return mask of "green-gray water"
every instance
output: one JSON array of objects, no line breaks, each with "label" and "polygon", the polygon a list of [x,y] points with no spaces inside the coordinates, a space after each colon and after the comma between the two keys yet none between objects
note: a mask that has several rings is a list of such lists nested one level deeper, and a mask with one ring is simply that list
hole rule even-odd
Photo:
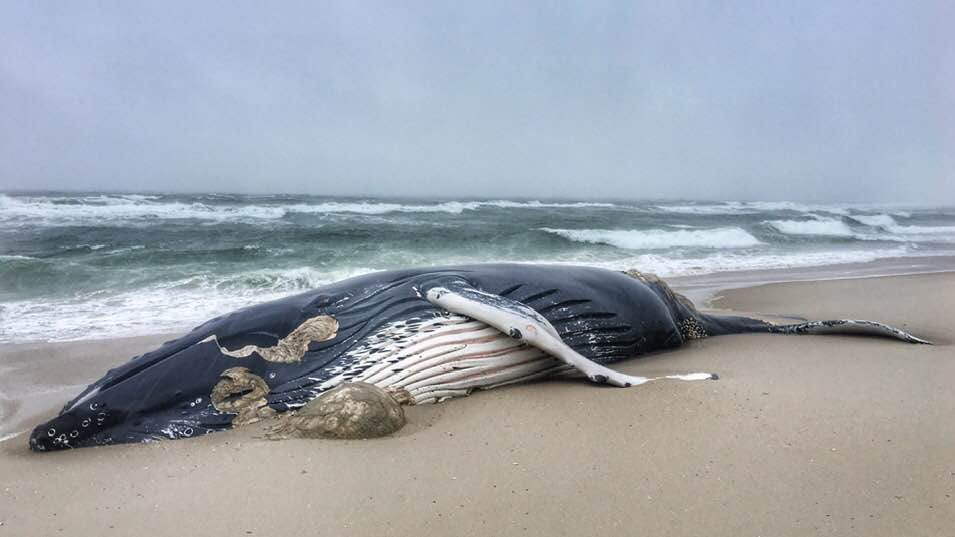
[{"label": "green-gray water", "polygon": [[353,199],[301,196],[184,195],[93,193],[0,193],[0,342],[93,338],[182,330],[221,313],[369,271],[408,266],[501,261],[576,263],[622,269],[637,268],[666,276],[748,269],[820,265],[902,256],[955,253],[955,208],[884,207],[869,205],[809,205],[785,202],[587,201]]}]

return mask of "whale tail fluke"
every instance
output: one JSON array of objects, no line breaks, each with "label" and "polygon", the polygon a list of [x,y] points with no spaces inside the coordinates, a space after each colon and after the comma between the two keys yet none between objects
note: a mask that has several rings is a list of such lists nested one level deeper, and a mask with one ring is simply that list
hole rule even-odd
[{"label": "whale tail fluke", "polygon": [[772,333],[801,335],[806,334],[850,334],[867,336],[888,337],[914,344],[933,344],[929,341],[915,336],[903,330],[879,322],[864,320],[825,320],[821,321],[812,321],[795,324],[770,326],[768,331]]},{"label": "whale tail fluke", "polygon": [[777,325],[762,320],[735,316],[705,316],[703,322],[708,335],[717,335],[747,333],[768,333],[792,335],[841,335],[845,334],[892,338],[914,344],[933,344],[929,341],[915,336],[903,330],[879,322],[864,320],[849,320],[845,319],[812,321],[792,324]]}]

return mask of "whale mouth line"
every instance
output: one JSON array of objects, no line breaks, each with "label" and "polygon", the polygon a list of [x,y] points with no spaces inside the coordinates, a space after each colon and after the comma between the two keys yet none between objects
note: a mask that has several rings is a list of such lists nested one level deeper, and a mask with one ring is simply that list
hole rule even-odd
[{"label": "whale mouth line", "polygon": [[232,401],[240,399],[246,395],[251,393],[255,390],[251,389],[253,388],[249,388],[244,390],[238,391],[230,394],[223,399],[223,401]]}]

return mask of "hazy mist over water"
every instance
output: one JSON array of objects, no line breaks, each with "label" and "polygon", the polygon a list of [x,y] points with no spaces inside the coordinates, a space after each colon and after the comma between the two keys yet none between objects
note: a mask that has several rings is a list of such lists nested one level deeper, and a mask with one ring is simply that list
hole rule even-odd
[{"label": "hazy mist over water", "polygon": [[950,43],[955,4],[945,1],[848,3],[812,1],[792,4],[581,2],[543,5],[538,3],[350,2],[331,3],[169,2],[154,4],[63,2],[5,3],[0,16],[0,190],[291,192],[318,195],[413,196],[454,198],[691,199],[955,203],[955,48]]}]

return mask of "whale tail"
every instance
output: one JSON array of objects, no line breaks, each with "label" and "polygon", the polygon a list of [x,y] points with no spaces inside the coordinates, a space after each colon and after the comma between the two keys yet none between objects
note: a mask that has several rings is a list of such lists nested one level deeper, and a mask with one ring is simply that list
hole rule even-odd
[{"label": "whale tail", "polygon": [[747,333],[766,333],[796,335],[820,335],[833,334],[840,335],[844,334],[892,338],[914,344],[933,344],[929,341],[915,336],[901,329],[885,324],[873,321],[844,319],[811,321],[792,324],[779,325],[753,318],[734,316],[714,316],[704,315],[702,321],[708,335],[717,335]]}]

